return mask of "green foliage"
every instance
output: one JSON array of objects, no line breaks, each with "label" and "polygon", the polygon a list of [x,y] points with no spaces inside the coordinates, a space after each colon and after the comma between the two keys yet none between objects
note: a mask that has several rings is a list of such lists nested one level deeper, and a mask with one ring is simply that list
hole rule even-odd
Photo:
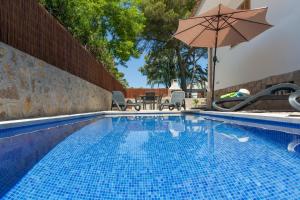
[{"label": "green foliage", "polygon": [[169,40],[174,32],[176,31],[179,19],[189,17],[193,8],[195,4],[195,0],[142,0],[142,9],[146,18],[146,26],[144,32],[144,37],[147,41],[152,40],[160,42],[164,42]]},{"label": "green foliage", "polygon": [[199,101],[200,100],[196,98],[192,100],[193,106],[196,107],[198,106]]},{"label": "green foliage", "polygon": [[131,57],[138,57],[140,53],[137,46],[138,42],[138,38],[144,29],[144,23],[145,19],[139,8],[140,4],[139,0],[39,0],[53,16],[54,15],[78,40],[99,59],[114,76],[126,85],[127,83],[124,78],[124,74],[119,72],[115,64],[120,64],[124,65]]},{"label": "green foliage", "polygon": [[[149,52],[148,55],[151,59],[147,58],[146,63],[140,70],[143,74],[147,76],[149,83],[159,82],[169,85],[162,77],[166,76],[174,78],[174,76],[180,79],[181,87],[185,90],[188,82],[193,82],[194,78],[198,80],[206,77],[206,72],[202,67],[198,65],[198,62],[201,57],[207,57],[207,48],[191,48],[172,37],[177,29],[179,19],[186,18],[191,15],[191,11],[195,5],[195,0],[142,0],[141,8],[146,18],[146,25],[143,34],[143,39],[142,43],[144,48]],[[172,72],[171,76],[165,75],[171,71],[170,68],[175,71],[175,76]],[[169,70],[160,70],[164,68],[169,65]],[[168,61],[164,60],[168,58]]]},{"label": "green foliage", "polygon": [[170,87],[171,84],[171,80],[176,78],[176,70],[175,65],[173,61],[174,57],[173,51],[169,49],[162,49],[158,51],[150,51],[148,55],[145,58],[145,65],[138,70],[142,73],[142,74],[147,76],[148,84],[152,85],[157,84],[161,84],[165,85],[166,88]]}]

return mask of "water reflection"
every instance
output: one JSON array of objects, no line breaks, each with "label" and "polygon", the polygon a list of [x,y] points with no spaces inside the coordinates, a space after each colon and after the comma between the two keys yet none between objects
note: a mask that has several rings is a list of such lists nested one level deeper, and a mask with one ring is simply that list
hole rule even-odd
[{"label": "water reflection", "polygon": [[208,134],[208,132],[210,129],[210,125],[211,125],[208,120],[206,120],[203,118],[198,116],[192,115],[186,115],[185,118],[186,128],[188,132],[195,132]]},{"label": "water reflection", "polygon": [[[119,148],[119,152],[123,154],[129,154],[132,156],[152,154],[147,150],[149,143],[158,143],[156,147],[159,148],[165,149],[167,144],[181,145],[182,144],[168,138],[169,136],[175,139],[185,139],[189,140],[193,137],[195,141],[200,141],[196,144],[201,146],[201,148],[191,146],[185,150],[190,151],[207,151],[209,152],[204,154],[213,157],[215,145],[215,139],[214,130],[216,125],[221,124],[214,121],[206,120],[198,116],[186,115],[182,115],[178,116],[141,116],[119,117],[113,118],[113,129],[121,132],[117,140],[120,141]],[[193,154],[187,153],[193,157],[198,155],[197,153]],[[184,152],[180,152],[180,154],[184,154]],[[167,136],[166,133],[170,133]]]},{"label": "water reflection", "polygon": [[300,147],[300,139],[296,139],[294,140],[288,144],[288,151],[292,152],[296,152],[297,147]]},{"label": "water reflection", "polygon": [[144,143],[145,143],[148,141],[149,137],[149,132],[147,131],[130,131],[130,130],[126,132],[126,135],[124,140],[122,144],[121,142],[120,148],[120,152],[123,153],[127,154],[128,153],[132,155],[137,155],[143,153],[144,153],[143,148]]},{"label": "water reflection", "polygon": [[[243,126],[226,123],[219,121],[208,120],[200,116],[192,115],[168,116],[150,116],[140,116],[120,117],[113,120],[116,122],[122,120],[121,127],[124,128],[121,141],[123,142],[120,146],[121,152],[128,152],[133,155],[136,155],[137,153],[146,154],[145,148],[149,142],[153,142],[154,138],[164,139],[162,135],[163,134],[169,133],[169,136],[175,139],[183,139],[187,137],[192,137],[199,138],[196,140],[202,140],[203,145],[196,150],[202,155],[207,155],[208,159],[213,163],[216,150],[221,151],[225,148],[232,149],[238,143],[245,145],[245,144],[250,143],[254,140],[266,139],[270,143],[279,142],[281,145],[286,144],[285,149],[288,146],[289,151],[294,152],[299,150],[299,140],[295,140],[294,136],[289,135],[282,133],[286,139],[283,140],[283,137],[278,136],[282,134],[268,134],[271,133],[262,129],[248,130],[249,128]],[[114,128],[120,129],[120,121],[119,124],[115,124]],[[265,138],[266,135],[269,138]]]},{"label": "water reflection", "polygon": [[[41,160],[11,191],[7,193],[7,197],[20,197],[14,199],[31,199],[30,197],[39,195],[43,199],[55,198],[54,194],[67,194],[67,199],[76,199],[80,193],[81,198],[113,199],[120,197],[136,199],[143,199],[159,197],[166,199],[212,199],[233,199],[228,194],[238,195],[235,191],[240,191],[239,199],[246,199],[254,195],[253,190],[249,191],[249,187],[254,188],[257,194],[264,194],[270,188],[271,192],[276,190],[281,195],[282,187],[287,183],[291,183],[288,188],[294,187],[284,194],[298,194],[297,182],[299,178],[297,171],[300,161],[294,156],[287,157],[286,145],[283,149],[268,143],[263,139],[258,137],[264,133],[257,133],[240,126],[236,126],[218,121],[205,120],[201,117],[175,116],[132,116],[130,117],[116,117],[104,119],[83,128],[72,135],[62,142]],[[245,136],[251,138],[248,143],[240,143],[234,136],[241,138]],[[291,138],[287,141],[293,141],[297,138]],[[267,138],[275,134],[271,132]],[[288,158],[292,162],[285,162]],[[265,196],[258,196],[263,200]],[[228,138],[228,135],[234,139]],[[35,188],[31,190],[27,188]]]},{"label": "water reflection", "polygon": [[221,123],[215,127],[216,131],[223,136],[228,139],[237,141],[243,143],[248,142],[250,138],[248,134],[247,136],[247,132],[239,130],[240,129],[233,129],[227,124]]},{"label": "water reflection", "polygon": [[228,138],[233,140],[237,140],[237,141],[242,143],[247,142],[249,141],[249,137],[237,137],[237,136],[233,134],[219,133],[222,135]]},{"label": "water reflection", "polygon": [[172,137],[176,138],[180,136],[181,133],[185,132],[185,125],[184,118],[179,116],[177,120],[169,121],[169,130],[172,136]]}]

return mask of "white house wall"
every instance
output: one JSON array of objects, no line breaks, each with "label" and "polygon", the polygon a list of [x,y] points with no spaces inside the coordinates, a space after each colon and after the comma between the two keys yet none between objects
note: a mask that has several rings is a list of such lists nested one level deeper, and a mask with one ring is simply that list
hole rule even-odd
[{"label": "white house wall", "polygon": [[[300,70],[300,42],[299,38],[300,34],[300,14],[299,10],[300,6],[300,0],[251,0],[251,8],[265,7],[266,6],[269,8],[267,16],[267,21],[275,26],[249,42],[240,44],[234,48],[226,47],[218,49],[218,56],[219,62],[216,67],[216,79],[215,88],[216,90],[226,88],[233,86],[266,78],[271,76],[278,75],[295,71]],[[198,13],[204,12],[216,6],[221,1],[217,0],[207,0],[202,2],[202,4]],[[237,8],[241,4],[242,0],[223,0],[222,3],[233,8]]]}]

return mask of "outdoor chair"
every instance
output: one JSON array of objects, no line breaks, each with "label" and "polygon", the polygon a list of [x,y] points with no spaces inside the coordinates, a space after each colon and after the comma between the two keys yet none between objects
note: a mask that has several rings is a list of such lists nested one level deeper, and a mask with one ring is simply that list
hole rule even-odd
[{"label": "outdoor chair", "polygon": [[[299,101],[300,95],[300,88],[298,85],[291,83],[282,83],[270,87],[261,91],[256,94],[251,96],[239,97],[228,98],[217,100],[213,102],[213,108],[219,111],[225,111],[230,112],[240,110],[260,100],[288,100],[291,106],[297,110],[300,111],[300,105]],[[230,108],[226,108],[223,106],[221,106],[221,104],[228,103],[231,102],[240,102],[234,106]],[[283,90],[292,91],[292,93],[288,95],[275,95],[275,92],[281,91],[285,91]]]},{"label": "outdoor chair", "polygon": [[157,109],[159,109],[162,104],[162,101],[163,95],[160,95],[156,98],[155,103],[157,105]]},{"label": "outdoor chair", "polygon": [[151,105],[150,106],[150,109],[154,109],[155,105],[155,97],[156,99],[155,94],[155,92],[145,92],[145,95],[143,99],[143,109],[146,109],[147,104]]},{"label": "outdoor chair", "polygon": [[171,98],[170,102],[167,100],[159,106],[159,110],[163,110],[165,106],[166,107],[170,108],[169,109],[169,110],[173,110],[175,107],[178,111],[179,109],[180,111],[183,106],[184,110],[186,109],[185,102],[185,92],[183,91],[175,91],[171,94]]},{"label": "outdoor chair", "polygon": [[128,106],[133,106],[138,112],[141,108],[141,104],[139,102],[137,98],[135,98],[135,102],[130,101],[132,100],[127,100],[126,102],[124,94],[120,91],[113,91],[112,94],[112,109],[117,106],[118,110],[124,111],[126,110]]}]

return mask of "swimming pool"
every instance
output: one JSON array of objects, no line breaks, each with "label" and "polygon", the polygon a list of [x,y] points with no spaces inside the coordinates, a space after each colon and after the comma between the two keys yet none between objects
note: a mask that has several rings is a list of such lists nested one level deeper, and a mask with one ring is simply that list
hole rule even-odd
[{"label": "swimming pool", "polygon": [[300,198],[300,144],[300,135],[271,130],[233,124],[222,121],[210,120],[198,115],[164,115],[156,116],[133,115],[129,116],[107,116],[85,125],[62,141],[45,156],[19,181],[3,197],[3,199],[161,199],[295,199]]}]

